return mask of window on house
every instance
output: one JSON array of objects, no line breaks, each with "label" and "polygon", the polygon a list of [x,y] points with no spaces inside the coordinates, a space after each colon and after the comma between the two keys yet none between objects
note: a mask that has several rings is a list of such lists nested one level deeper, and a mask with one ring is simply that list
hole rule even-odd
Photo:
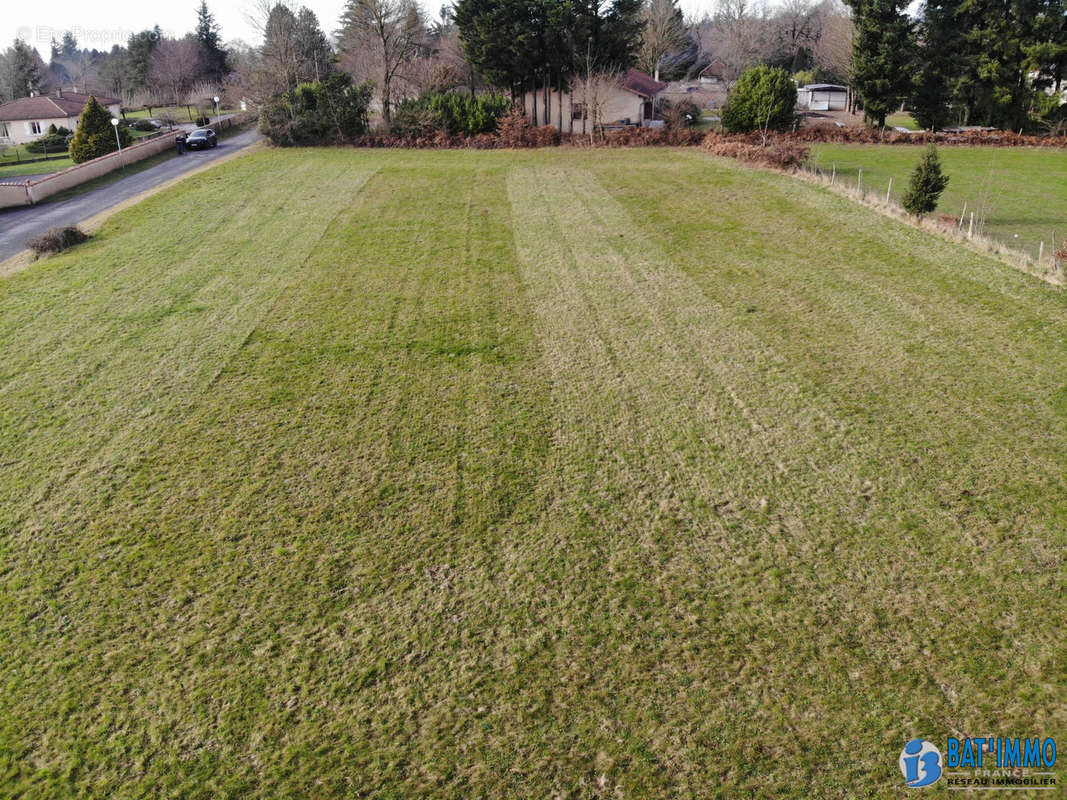
[{"label": "window on house", "polygon": [[41,123],[37,121],[30,121],[31,134],[38,135],[42,133]]},{"label": "window on house", "polygon": [[9,138],[10,136],[9,130],[6,122],[0,122],[0,138]]},{"label": "window on house", "polygon": [[579,103],[572,103],[572,120],[580,120],[584,119],[586,115],[585,104]]}]

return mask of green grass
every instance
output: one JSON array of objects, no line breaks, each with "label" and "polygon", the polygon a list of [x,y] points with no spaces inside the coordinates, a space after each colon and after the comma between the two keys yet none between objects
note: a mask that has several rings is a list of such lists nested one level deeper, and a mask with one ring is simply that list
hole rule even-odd
[{"label": "green grass", "polygon": [[0,282],[0,775],[0,794],[34,798],[235,797],[901,797],[898,754],[912,736],[1064,734],[1067,507],[1067,295],[1021,273],[786,176],[733,167],[692,149],[527,152],[263,151],[204,172],[113,217],[89,243]]},{"label": "green grass", "polygon": [[[72,166],[74,162],[68,157],[50,157],[46,160],[29,163],[17,162],[5,154],[5,158],[0,161],[0,180],[12,176],[32,174],[43,174],[57,172]],[[127,130],[134,140],[140,139],[149,136],[151,132],[145,132],[137,131],[131,128]],[[40,158],[42,154],[34,154],[22,152],[21,158]]]},{"label": "green grass", "polygon": [[889,115],[886,120],[887,127],[902,127],[914,131],[918,131],[922,129],[916,120],[910,113],[903,112]]},{"label": "green grass", "polygon": [[45,161],[26,163],[13,163],[0,165],[0,180],[13,176],[33,174],[44,174],[59,171],[74,165],[70,157],[64,158],[50,158]]},{"label": "green grass", "polygon": [[[967,216],[974,210],[977,221],[985,216],[985,234],[1036,256],[1043,240],[1046,256],[1053,241],[1063,242],[1067,235],[1067,149],[1043,148],[943,147],[939,150],[949,182],[937,212],[959,216],[967,205]],[[884,198],[890,178],[893,178],[892,195],[898,203],[922,152],[922,147],[901,145],[851,145],[819,144],[813,148],[813,159],[822,170],[830,171],[836,163],[837,175],[854,186],[861,167],[863,171],[863,185]]]},{"label": "green grass", "polygon": [[[190,122],[194,119],[198,109],[193,105],[191,115],[188,106],[171,106],[169,107],[153,107],[150,113],[144,109],[133,111],[126,111],[123,115],[126,119],[149,118],[158,118],[169,117],[180,123]],[[236,109],[228,109],[222,108],[219,113],[223,115],[238,113]],[[207,115],[213,120],[216,114],[213,106]]]}]

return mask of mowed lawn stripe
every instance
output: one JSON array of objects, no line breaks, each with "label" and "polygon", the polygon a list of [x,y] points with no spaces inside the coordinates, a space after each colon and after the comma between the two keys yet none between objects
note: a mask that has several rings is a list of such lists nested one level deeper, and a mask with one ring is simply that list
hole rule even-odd
[{"label": "mowed lawn stripe", "polygon": [[[935,713],[933,724],[967,730],[986,725],[990,715],[1032,725],[1035,703],[1046,728],[1063,725],[1053,687],[1062,645],[1052,609],[1061,601],[1065,514],[1067,388],[1062,374],[1064,294],[1010,268],[898,224],[881,223],[865,210],[825,191],[798,187],[789,178],[735,170],[709,175],[697,157],[657,163],[658,180],[653,187],[639,174],[602,163],[594,171],[631,212],[636,225],[730,313],[730,324],[751,331],[785,359],[800,382],[813,388],[844,423],[855,453],[865,456],[853,466],[865,481],[853,497],[865,535],[847,538],[836,531],[809,531],[805,538],[829,542],[821,572],[850,604],[850,630],[896,672],[925,668],[936,679],[922,681],[920,706]],[[932,327],[923,335],[879,320],[900,295],[925,296]],[[891,290],[880,305],[857,288],[851,301],[836,288],[841,274],[855,287],[882,282]],[[990,663],[1012,663],[1022,651],[1035,654],[1027,670],[1010,671],[995,684],[985,679]],[[752,198],[746,225],[737,225],[739,194],[747,188]],[[789,227],[791,246],[783,252],[770,233]],[[690,215],[694,201],[716,211],[706,218]],[[694,173],[713,189],[704,194],[692,191]],[[865,601],[857,605],[851,586],[863,587]],[[1018,624],[1021,609],[1028,609],[1027,624]]]},{"label": "mowed lawn stripe", "polygon": [[[291,188],[309,180],[326,192],[343,177],[316,172],[313,163],[289,164],[280,181],[272,168],[258,171],[259,183],[245,181],[231,203],[215,202],[213,189],[220,179],[209,172],[187,196],[155,198],[128,214],[142,219],[175,219],[152,243],[123,231],[130,221],[123,216],[82,252],[62,259],[41,277],[16,276],[0,286],[0,317],[12,316],[24,320],[18,336],[4,337],[12,362],[23,365],[0,389],[2,408],[0,449],[20,456],[0,467],[0,514],[14,524],[16,505],[29,515],[36,500],[49,499],[49,511],[65,526],[102,499],[97,493],[113,489],[178,406],[202,392],[294,277],[293,273],[329,217],[329,211]],[[19,523],[23,536],[39,534],[46,522],[23,515]],[[128,254],[116,263],[105,242],[112,240],[119,251],[134,247],[132,240],[139,240],[141,255]],[[146,269],[144,250],[158,248],[165,255]],[[38,359],[29,366],[19,349],[24,340]],[[190,240],[191,229],[201,231],[204,241]],[[34,352],[38,333],[48,346]],[[256,252],[262,246],[273,255],[268,260]],[[285,214],[286,225],[273,218]],[[54,496],[69,492],[66,501]],[[238,255],[224,255],[232,247]]]},{"label": "mowed lawn stripe", "polygon": [[[122,733],[92,752],[75,734],[35,747],[35,760],[48,767],[29,779],[40,785],[76,764],[98,791],[117,788],[107,752],[157,750],[153,761],[129,768],[129,787],[172,782],[178,792],[286,792],[285,787],[316,785],[323,761],[348,765],[330,785],[345,794],[401,786],[417,789],[452,784],[477,765],[452,742],[458,729],[479,732],[470,687],[491,669],[487,644],[473,638],[495,610],[485,591],[497,567],[496,528],[509,519],[539,473],[547,435],[537,401],[544,389],[523,375],[524,361],[536,365],[536,352],[515,269],[501,172],[459,168],[429,171],[398,167],[381,171],[327,229],[307,259],[304,278],[285,292],[214,384],[157,446],[80,538],[48,561],[104,560],[107,568],[79,575],[62,587],[60,604],[83,642],[84,680],[92,681],[104,660],[121,676],[95,686],[92,704],[80,713]],[[24,731],[59,713],[30,701],[59,669],[81,671],[62,658],[63,635],[45,626],[19,675]]]},{"label": "mowed lawn stripe", "polygon": [[[578,561],[573,551],[581,543],[603,560],[606,585],[598,585],[599,571],[584,577],[591,598],[613,598],[607,608],[590,599],[596,621],[612,629],[625,623],[626,659],[586,650],[569,656],[596,677],[586,712],[609,714],[622,729],[657,730],[671,737],[672,767],[656,780],[697,790],[705,775],[759,759],[748,749],[757,740],[779,753],[783,771],[761,775],[776,782],[811,778],[798,767],[801,751],[825,733],[808,718],[829,717],[842,704],[857,708],[837,725],[854,726],[853,736],[863,737],[861,708],[885,708],[889,699],[876,681],[859,689],[849,673],[881,671],[830,628],[819,645],[842,664],[837,670],[820,669],[818,686],[795,683],[812,668],[810,644],[798,649],[782,646],[846,612],[818,563],[862,525],[859,478],[848,470],[849,452],[813,393],[803,394],[786,366],[744,328],[730,327],[721,308],[702,294],[641,232],[641,227],[584,170],[513,169],[509,183],[520,251],[547,357],[553,364],[554,408],[564,430],[557,434],[557,506],[546,527],[570,531],[556,555],[564,563]],[[620,779],[631,793],[653,792],[644,769],[621,770]],[[629,741],[622,751],[584,730],[615,759],[630,760],[649,741]],[[761,779],[755,771],[734,771],[735,787],[751,792]],[[708,751],[710,743],[728,738],[729,753]],[[781,724],[792,717],[805,719],[804,733]],[[647,672],[661,676],[656,686],[644,686],[639,676]],[[689,733],[666,733],[671,718]],[[856,502],[842,503],[855,483]],[[713,646],[715,655],[705,660],[698,655]],[[579,431],[599,430],[590,442]],[[773,709],[763,703],[768,695],[776,697]]]}]

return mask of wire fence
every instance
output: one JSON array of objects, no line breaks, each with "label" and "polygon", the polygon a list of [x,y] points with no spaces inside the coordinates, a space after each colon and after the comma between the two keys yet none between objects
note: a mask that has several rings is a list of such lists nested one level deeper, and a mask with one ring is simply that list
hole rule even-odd
[{"label": "wire fence", "polygon": [[[988,203],[982,200],[966,201],[960,214],[936,214],[922,221],[922,227],[946,234],[957,240],[969,242],[984,250],[999,255],[1025,271],[1057,285],[1067,284],[1067,240],[1058,239],[1056,230],[1051,230],[1048,241],[1042,239],[1034,243],[1022,243],[990,235]],[[905,187],[891,177],[885,189],[864,183],[862,167],[858,170],[854,178],[838,171],[836,162],[828,168],[810,163],[801,168],[802,173],[815,181],[900,219],[914,220],[902,206],[901,201]]]}]

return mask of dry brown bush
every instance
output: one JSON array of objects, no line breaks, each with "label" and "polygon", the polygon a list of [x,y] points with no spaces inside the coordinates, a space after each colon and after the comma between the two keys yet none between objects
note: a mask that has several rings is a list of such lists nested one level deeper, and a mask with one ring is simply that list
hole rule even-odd
[{"label": "dry brown bush", "polygon": [[775,141],[765,147],[732,137],[709,134],[704,141],[704,149],[715,155],[731,158],[744,162],[758,164],[788,170],[798,168],[804,164],[810,154],[810,147],[801,143],[785,141]]}]

